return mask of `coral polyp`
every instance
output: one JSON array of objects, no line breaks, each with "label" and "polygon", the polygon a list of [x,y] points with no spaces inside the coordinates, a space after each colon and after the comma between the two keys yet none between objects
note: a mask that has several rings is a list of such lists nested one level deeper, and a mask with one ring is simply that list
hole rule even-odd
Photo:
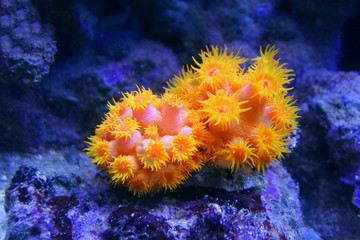
[{"label": "coral polyp", "polygon": [[190,135],[186,135],[182,134],[175,137],[174,138],[170,145],[173,161],[178,162],[182,162],[186,161],[191,157],[192,157],[197,150],[195,146],[196,146],[196,142]]},{"label": "coral polyp", "polygon": [[160,96],[142,87],[131,93],[124,93],[121,100],[108,105],[109,110],[102,124],[97,127],[93,136],[89,137],[87,154],[98,167],[106,171],[115,185],[124,185],[137,196],[160,189],[173,190],[190,176],[191,172],[200,170],[205,163],[209,162],[216,167],[227,168],[234,172],[245,166],[264,172],[271,164],[282,159],[289,153],[290,137],[298,126],[297,120],[299,110],[295,105],[294,97],[288,94],[292,88],[287,86],[293,79],[293,70],[285,68],[285,64],[280,64],[280,59],[275,59],[278,49],[267,46],[264,51],[260,48],[260,56],[253,59],[253,64],[247,69],[240,65],[248,61],[231,50],[212,46],[199,54],[201,61],[194,60],[196,65],[184,68],[168,82],[168,89]]},{"label": "coral polyp", "polygon": [[208,99],[204,101],[200,101],[202,108],[200,111],[204,112],[207,118],[206,123],[213,125],[219,125],[223,129],[229,129],[232,125],[240,123],[240,114],[250,109],[241,108],[241,105],[247,101],[238,101],[239,98],[238,93],[232,93],[226,92],[222,89],[213,94],[208,93]]},{"label": "coral polyp", "polygon": [[169,156],[164,145],[164,143],[165,142],[148,139],[142,142],[138,145],[136,149],[137,155],[142,163],[144,168],[149,168],[153,171],[154,170],[158,170],[165,165],[169,158]]},{"label": "coral polyp", "polygon": [[108,169],[110,177],[112,178],[113,182],[118,183],[123,183],[131,177],[133,176],[136,165],[133,157],[131,156],[120,155],[119,157],[115,158],[113,162],[111,162]]},{"label": "coral polyp", "polygon": [[211,49],[207,48],[206,47],[206,51],[202,51],[199,55],[201,59],[201,63],[197,62],[195,58],[192,58],[197,66],[192,66],[196,73],[195,79],[199,79],[201,83],[200,84],[200,89],[211,91],[222,86],[225,81],[229,78],[236,76],[240,70],[240,64],[244,63],[247,59],[238,57],[240,51],[234,54],[232,49],[228,55],[227,47],[221,48],[212,46]]},{"label": "coral polyp", "polygon": [[240,166],[244,167],[245,163],[251,166],[255,165],[254,164],[254,156],[256,156],[255,152],[255,148],[251,147],[252,146],[248,141],[243,139],[239,137],[235,137],[237,138],[234,138],[230,141],[222,148],[218,154],[219,155],[223,156],[231,165],[231,169],[236,171],[239,170]]}]

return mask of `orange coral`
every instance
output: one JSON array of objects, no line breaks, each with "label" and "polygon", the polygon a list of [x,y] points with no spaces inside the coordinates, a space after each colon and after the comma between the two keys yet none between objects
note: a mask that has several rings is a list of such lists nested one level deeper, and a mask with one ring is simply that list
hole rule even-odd
[{"label": "orange coral", "polygon": [[225,92],[222,88],[214,94],[208,93],[208,99],[204,101],[200,101],[202,105],[202,109],[200,111],[205,113],[207,118],[206,124],[207,122],[211,125],[220,125],[222,130],[229,129],[232,125],[240,123],[240,114],[250,109],[244,109],[240,106],[247,101],[239,101],[238,92],[234,93],[229,93],[229,91]]},{"label": "orange coral", "polygon": [[225,159],[229,162],[227,165],[231,164],[230,167],[233,170],[238,170],[240,166],[244,166],[245,162],[246,163],[250,165],[254,165],[254,156],[256,156],[255,152],[255,148],[251,147],[251,145],[248,141],[243,139],[239,137],[235,137],[237,138],[234,138],[230,141],[222,148],[218,154],[224,156]]},{"label": "orange coral", "polygon": [[[253,59],[254,63],[246,70],[239,65],[247,61],[225,48],[212,47],[200,53],[201,63],[194,59],[196,66],[191,66],[195,71],[188,74],[184,69],[180,76],[176,78],[176,86],[173,84],[170,90],[177,93],[180,97],[189,101],[189,106],[196,105],[188,100],[189,88],[198,95],[196,108],[189,108],[201,112],[204,118],[202,121],[212,136],[216,136],[217,140],[210,146],[211,152],[209,157],[216,166],[229,168],[233,171],[246,164],[262,172],[273,160],[277,161],[284,157],[284,154],[290,152],[288,148],[289,143],[287,139],[297,126],[298,109],[294,104],[293,97],[286,94],[292,89],[285,86],[293,80],[293,70],[285,68],[285,64],[280,64],[279,59],[274,59],[279,50],[274,47],[267,46],[264,51],[260,48],[260,56]],[[201,82],[195,85],[187,84],[191,81],[189,75]],[[205,152],[209,154],[209,149]]]},{"label": "orange coral", "polygon": [[164,145],[164,142],[155,140],[147,139],[138,144],[136,151],[138,157],[143,165],[144,168],[149,168],[153,171],[154,170],[158,170],[164,166],[165,166],[169,158],[169,156]]},{"label": "orange coral", "polygon": [[197,62],[194,57],[193,59],[197,67],[191,66],[196,72],[195,78],[200,80],[200,86],[199,86],[201,90],[213,92],[216,89],[223,86],[223,84],[227,82],[227,79],[235,77],[241,69],[239,65],[247,61],[247,59],[238,57],[239,51],[234,55],[232,49],[228,55],[226,46],[224,49],[212,46],[210,51],[207,47],[205,51],[201,51],[200,55],[202,63]]},{"label": "orange coral", "polygon": [[196,148],[196,143],[194,139],[189,135],[187,135],[181,134],[174,137],[174,138],[170,145],[173,160],[176,162],[183,162],[188,160],[189,158],[193,156],[197,149]]},{"label": "orange coral", "polygon": [[279,161],[290,151],[288,138],[297,127],[298,110],[292,96],[287,95],[291,88],[286,87],[293,79],[292,69],[288,69],[275,58],[278,51],[274,46],[260,49],[260,56],[253,59],[253,64],[247,70],[240,65],[248,60],[239,56],[239,52],[234,54],[232,49],[216,47],[207,48],[199,54],[201,61],[194,60],[195,66],[184,68],[168,82],[168,89],[160,98],[150,90],[142,87],[133,92],[123,94],[121,101],[108,104],[109,111],[104,120],[95,130],[95,135],[89,137],[87,154],[96,165],[107,172],[115,185],[124,185],[135,194],[140,195],[163,188],[172,190],[189,177],[191,172],[198,170],[209,160],[217,167],[229,168],[233,172],[247,165],[263,172],[274,161]]},{"label": "orange coral", "polygon": [[189,176],[190,172],[199,168],[199,162],[194,162],[190,167],[191,159],[197,150],[197,143],[191,135],[192,125],[188,120],[188,114],[187,102],[171,92],[166,92],[161,98],[144,88],[138,88],[138,90],[131,93],[124,94],[122,101],[109,104],[109,111],[103,123],[98,126],[94,136],[90,136],[86,150],[88,156],[92,157],[95,164],[106,171],[114,184],[122,184],[127,186],[134,194],[141,195],[160,188],[173,189]]}]

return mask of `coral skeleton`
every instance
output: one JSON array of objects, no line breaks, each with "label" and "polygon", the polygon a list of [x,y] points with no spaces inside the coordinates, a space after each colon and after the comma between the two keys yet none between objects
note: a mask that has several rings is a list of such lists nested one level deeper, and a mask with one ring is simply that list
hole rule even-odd
[{"label": "coral skeleton", "polygon": [[208,162],[216,167],[227,168],[234,172],[238,171],[241,167],[248,166],[262,172],[276,161],[280,161],[289,152],[290,136],[298,126],[297,120],[299,109],[294,105],[296,101],[288,93],[292,89],[286,86],[293,80],[293,70],[288,69],[275,57],[279,50],[274,47],[267,46],[264,51],[260,47],[260,56],[253,59],[253,63],[247,70],[240,65],[248,61],[232,50],[212,46],[199,54],[201,61],[194,59],[195,65],[185,67],[167,83],[168,87],[160,97],[148,89],[138,87],[137,91],[123,94],[121,99],[108,104],[109,111],[87,143],[86,153],[98,167],[105,170],[115,185],[124,185],[136,195],[141,195],[161,189],[174,189],[190,176],[191,172],[200,170],[204,164]]}]

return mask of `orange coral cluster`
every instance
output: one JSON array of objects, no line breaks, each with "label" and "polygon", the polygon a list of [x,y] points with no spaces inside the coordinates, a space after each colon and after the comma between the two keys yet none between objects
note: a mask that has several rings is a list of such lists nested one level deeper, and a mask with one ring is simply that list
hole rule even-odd
[{"label": "orange coral cluster", "polygon": [[260,48],[260,55],[246,71],[240,65],[248,60],[239,57],[239,51],[235,54],[226,48],[211,47],[200,53],[201,62],[194,60],[195,66],[185,68],[176,76],[168,82],[168,90],[159,98],[149,89],[140,88],[136,91],[124,94],[122,100],[109,105],[109,112],[103,122],[97,127],[95,135],[89,138],[87,153],[97,165],[108,173],[114,184],[125,184],[133,193],[139,195],[162,188],[174,189],[186,179],[192,171],[201,169],[205,162],[210,161],[213,165],[237,171],[241,166],[247,165],[262,171],[275,161],[282,159],[285,153],[289,153],[288,145],[290,144],[288,138],[297,127],[298,109],[294,104],[293,96],[287,96],[289,89],[284,86],[292,81],[292,70],[287,69],[274,58],[279,50],[268,46],[263,52]]},{"label": "orange coral cluster", "polygon": [[201,136],[202,126],[198,121],[197,113],[189,110],[187,101],[181,99],[176,95],[167,91],[159,98],[149,89],[141,88],[136,91],[124,94],[122,101],[107,105],[109,110],[102,124],[97,127],[95,134],[89,138],[87,153],[99,167],[107,171],[114,184],[124,184],[133,192],[139,195],[161,188],[174,189],[188,177],[191,171],[199,170],[205,161],[205,158],[198,157],[198,148],[204,145],[206,140]]}]

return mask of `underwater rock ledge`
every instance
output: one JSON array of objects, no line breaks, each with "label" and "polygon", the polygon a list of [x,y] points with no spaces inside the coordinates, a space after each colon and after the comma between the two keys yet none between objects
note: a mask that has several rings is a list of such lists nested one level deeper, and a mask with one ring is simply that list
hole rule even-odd
[{"label": "underwater rock ledge", "polygon": [[[239,174],[231,178],[229,173],[207,168],[202,173],[198,173],[184,186],[172,192],[163,192],[140,198],[132,196],[125,188],[114,188],[109,185],[106,176],[96,170],[82,153],[72,150],[65,150],[41,155],[15,156],[5,156],[1,158],[11,159],[19,165],[5,192],[5,204],[8,221],[7,239],[146,239],[189,239],[201,236],[201,239],[225,239],[238,238],[265,239],[316,239],[316,233],[304,225],[298,199],[298,187],[280,164],[268,171],[266,175],[256,174],[247,177]],[[226,180],[215,183],[219,177]],[[205,185],[209,182],[214,183],[213,187]],[[51,163],[58,167],[50,169]],[[210,173],[215,179],[208,179]],[[83,163],[89,165],[84,168]],[[42,165],[45,161],[50,163]]]}]

